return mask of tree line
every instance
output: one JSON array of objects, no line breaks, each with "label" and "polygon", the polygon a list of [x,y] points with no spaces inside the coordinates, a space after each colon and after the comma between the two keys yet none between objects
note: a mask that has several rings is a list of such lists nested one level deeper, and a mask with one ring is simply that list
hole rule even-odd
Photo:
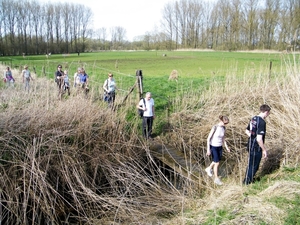
[{"label": "tree line", "polygon": [[243,50],[264,49],[289,50],[297,48],[297,42],[299,38],[300,12],[300,0],[219,0],[213,3],[199,0],[181,0],[166,4],[163,10],[163,19],[162,24],[164,28],[166,38],[169,42],[168,44],[170,49],[179,48],[211,48],[219,50]]},{"label": "tree line", "polygon": [[65,3],[49,3],[42,4],[35,0],[30,1],[6,0],[0,0],[0,47],[1,55],[41,54],[79,52],[84,51],[86,47],[86,41],[92,31],[90,26],[93,14],[91,9],[81,4]]},{"label": "tree line", "polygon": [[216,50],[227,50],[232,51],[261,49],[294,51],[298,50],[299,42],[300,10],[300,0],[219,0],[212,2],[201,0],[181,0],[168,2],[163,8],[160,28],[141,35],[131,42],[125,40],[126,29],[122,27],[112,27],[109,31],[104,27],[94,30],[92,26],[93,13],[90,8],[80,4],[66,3],[49,3],[42,4],[35,0],[22,1],[12,0],[0,0],[0,54],[5,55],[38,54],[80,52],[86,51],[135,49],[140,50],[170,50],[184,48],[210,48]]}]

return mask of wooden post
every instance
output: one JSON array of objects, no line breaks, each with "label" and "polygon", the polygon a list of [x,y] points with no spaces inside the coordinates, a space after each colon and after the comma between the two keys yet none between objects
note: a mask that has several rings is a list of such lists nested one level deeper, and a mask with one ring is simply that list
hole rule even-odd
[{"label": "wooden post", "polygon": [[272,61],[270,61],[269,72],[269,80],[270,82],[271,75],[272,65]]},{"label": "wooden post", "polygon": [[143,81],[142,70],[137,70],[136,72],[136,76],[138,88],[138,100],[140,100],[143,96]]}]

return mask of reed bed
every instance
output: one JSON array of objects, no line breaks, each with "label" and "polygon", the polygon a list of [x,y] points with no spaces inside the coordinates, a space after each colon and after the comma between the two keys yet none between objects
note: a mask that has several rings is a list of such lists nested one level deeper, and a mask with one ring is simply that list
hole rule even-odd
[{"label": "reed bed", "polygon": [[[150,154],[146,152],[147,146],[137,132],[137,125],[140,121],[127,122],[126,117],[128,108],[120,109],[115,113],[103,103],[93,99],[92,93],[88,99],[81,93],[58,100],[56,88],[53,82],[38,77],[33,83],[29,93],[25,92],[22,87],[17,85],[14,89],[1,89],[0,156],[1,160],[0,165],[1,184],[0,195],[0,221],[6,224],[64,224],[68,223],[91,224],[113,224],[138,223],[151,215],[162,213],[172,213],[178,209],[182,201],[182,197],[162,173],[160,173]],[[20,79],[16,79],[16,83],[20,83]]]},{"label": "reed bed", "polygon": [[[138,119],[127,119],[135,104],[131,100],[114,112],[98,99],[96,90],[91,90],[89,99],[80,93],[65,97],[60,102],[53,82],[38,77],[32,85],[31,92],[26,94],[20,85],[13,89],[2,89],[0,96],[1,101],[0,110],[1,121],[0,126],[0,178],[2,182],[0,190],[0,221],[11,224],[163,224],[164,218],[182,213],[185,207],[193,203],[188,201],[190,197],[215,195],[214,186],[204,173],[199,175],[200,190],[183,179],[183,185],[179,189],[173,185],[159,167],[149,152],[148,145],[140,136]],[[218,115],[229,115],[230,121],[226,136],[232,153],[224,153],[224,161],[221,166],[222,176],[226,177],[232,186],[240,185],[246,165],[246,157],[245,146],[247,139],[244,131],[251,116],[258,114],[259,106],[265,103],[271,106],[271,114],[267,119],[267,131],[266,144],[269,150],[269,159],[264,162],[261,169],[261,175],[270,173],[284,165],[296,167],[299,162],[299,106],[299,69],[294,62],[283,61],[285,70],[278,74],[272,74],[268,69],[263,67],[246,69],[242,74],[236,70],[228,71],[224,82],[220,82],[211,77],[211,85],[199,95],[195,90],[184,96],[172,99],[171,104],[174,111],[169,115],[159,118],[167,123],[168,127],[160,136],[162,142],[180,149],[197,162],[194,168],[204,168],[209,161],[205,156],[207,135],[213,125],[218,122]],[[210,207],[206,201],[197,200],[198,207]],[[205,220],[205,215],[194,220],[199,223]],[[185,224],[184,218],[179,217],[178,223]],[[240,189],[235,198],[242,196]]]}]

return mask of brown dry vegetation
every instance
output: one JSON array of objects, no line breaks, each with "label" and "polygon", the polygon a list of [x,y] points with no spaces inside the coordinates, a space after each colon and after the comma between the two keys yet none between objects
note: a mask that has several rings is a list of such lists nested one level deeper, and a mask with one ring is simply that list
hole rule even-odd
[{"label": "brown dry vegetation", "polygon": [[[6,224],[62,224],[66,223],[97,224],[200,224],[205,222],[208,217],[207,212],[227,208],[237,216],[223,224],[255,224],[259,221],[264,221],[268,224],[282,224],[282,219],[286,213],[267,202],[267,197],[283,194],[284,188],[288,185],[290,193],[299,190],[299,183],[273,182],[271,175],[268,188],[256,195],[244,196],[248,188],[241,185],[246,165],[247,155],[244,150],[246,141],[244,131],[249,118],[258,113],[258,107],[265,102],[272,107],[271,115],[267,119],[267,134],[266,143],[270,151],[268,160],[264,161],[260,171],[261,175],[270,174],[284,165],[295,167],[299,164],[299,112],[298,103],[300,99],[299,88],[299,69],[288,62],[287,68],[279,74],[272,74],[269,80],[269,70],[262,68],[256,68],[256,72],[246,70],[243,78],[231,71],[227,74],[225,83],[212,82],[210,88],[200,96],[192,92],[182,99],[174,99],[172,103],[175,112],[170,115],[167,132],[159,136],[161,141],[181,150],[198,162],[191,170],[204,167],[208,159],[204,156],[207,135],[212,125],[216,123],[220,114],[229,115],[230,123],[227,129],[227,139],[232,151],[224,154],[224,160],[221,166],[224,186],[216,188],[204,173],[200,174],[198,186],[183,178],[181,188],[177,189],[160,170],[149,152],[148,145],[139,137],[138,121],[128,121],[126,116],[133,104],[122,107],[114,113],[102,103],[94,100],[92,90],[88,99],[77,94],[58,102],[54,84],[41,78],[35,80],[31,93],[27,94],[19,86],[13,90],[1,89],[0,121],[0,178],[1,182],[0,193],[0,214]],[[193,209],[191,213],[186,213],[186,209]]]}]

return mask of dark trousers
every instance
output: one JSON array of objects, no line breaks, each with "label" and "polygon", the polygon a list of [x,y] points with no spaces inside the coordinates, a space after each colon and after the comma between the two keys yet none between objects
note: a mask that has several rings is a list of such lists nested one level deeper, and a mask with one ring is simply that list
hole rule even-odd
[{"label": "dark trousers", "polygon": [[249,152],[248,166],[246,172],[245,178],[243,182],[243,183],[247,185],[253,182],[253,179],[255,175],[259,168],[259,166],[262,156],[262,151],[259,147],[258,149],[251,149]]},{"label": "dark trousers", "polygon": [[149,138],[150,138],[152,133],[153,117],[143,117],[142,125],[143,129],[143,136],[148,139]]}]

